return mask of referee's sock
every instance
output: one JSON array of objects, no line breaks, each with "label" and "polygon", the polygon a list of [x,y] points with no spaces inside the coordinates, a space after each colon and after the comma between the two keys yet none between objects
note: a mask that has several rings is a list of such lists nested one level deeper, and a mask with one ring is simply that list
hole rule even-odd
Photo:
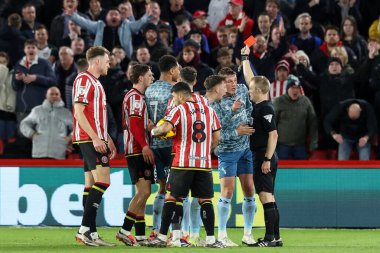
[{"label": "referee's sock", "polygon": [[244,197],[242,206],[242,210],[244,221],[244,234],[250,235],[252,230],[252,226],[254,221],[254,217],[256,209],[255,197]]},{"label": "referee's sock", "polygon": [[181,238],[181,225],[183,217],[183,200],[181,199],[177,199],[176,201],[175,212],[174,216],[172,220],[172,227],[173,237],[173,241]]},{"label": "referee's sock", "polygon": [[129,232],[133,229],[132,228],[136,221],[137,215],[135,213],[128,211],[127,210],[126,216],[125,214],[124,221],[122,227],[123,230],[121,231],[128,235],[129,234],[125,232]]},{"label": "referee's sock", "polygon": [[160,227],[160,231],[159,231],[161,235],[167,236],[167,235],[169,228],[170,225],[175,214],[176,208],[176,200],[171,198],[169,199],[165,199],[165,202],[162,213],[162,218]]},{"label": "referee's sock", "polygon": [[217,206],[218,212],[218,236],[219,238],[227,236],[226,228],[230,207],[231,199],[220,196]]},{"label": "referee's sock", "polygon": [[265,239],[271,241],[274,239],[274,226],[276,218],[275,202],[269,202],[269,203],[263,204],[264,212],[265,226],[266,228]]},{"label": "referee's sock", "polygon": [[153,228],[154,230],[158,230],[160,228],[162,212],[165,200],[165,195],[163,194],[158,193],[155,198],[153,205]]},{"label": "referee's sock", "polygon": [[99,207],[104,193],[109,186],[109,184],[98,182],[96,182],[91,188],[89,192],[89,194],[87,198],[82,221],[82,226],[89,227],[91,232],[97,232],[96,227],[96,219],[97,211]]},{"label": "referee's sock", "polygon": [[276,217],[274,225],[274,235],[276,240],[280,239],[280,229],[279,224],[280,220],[280,216],[278,208],[276,202],[274,202],[275,209],[276,213]]},{"label": "referee's sock", "polygon": [[191,237],[194,236],[198,237],[199,235],[201,223],[201,219],[200,212],[201,208],[198,201],[199,201],[198,198],[193,198],[191,202],[190,211],[190,235]]},{"label": "referee's sock", "polygon": [[144,215],[137,215],[136,218],[136,222],[134,223],[135,229],[135,234],[137,239],[145,238],[145,230],[146,226],[145,219]]},{"label": "referee's sock", "polygon": [[182,236],[186,236],[189,234],[190,218],[190,199],[188,195],[187,197],[183,199],[183,214],[181,228],[182,232]]},{"label": "referee's sock", "polygon": [[84,188],[82,201],[82,205],[84,209],[85,207],[87,198],[89,194],[89,192],[91,188],[90,186],[87,186],[85,187]]},{"label": "referee's sock", "polygon": [[201,218],[203,222],[205,228],[208,241],[213,240],[211,239],[216,237],[214,237],[215,215],[213,205],[211,201],[212,200],[206,200],[201,203]]}]

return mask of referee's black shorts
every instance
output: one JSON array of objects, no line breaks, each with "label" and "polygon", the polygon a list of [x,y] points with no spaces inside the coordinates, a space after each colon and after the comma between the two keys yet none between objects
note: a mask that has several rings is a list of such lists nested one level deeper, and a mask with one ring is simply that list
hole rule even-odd
[{"label": "referee's black shorts", "polygon": [[257,195],[261,192],[266,192],[274,194],[275,182],[278,164],[278,158],[276,153],[274,153],[272,157],[270,162],[270,166],[271,172],[270,172],[266,174],[263,173],[261,168],[262,164],[264,161],[265,154],[265,150],[261,151],[255,151],[254,168],[254,183]]},{"label": "referee's black shorts", "polygon": [[76,144],[78,144],[83,157],[84,163],[84,172],[88,172],[89,171],[94,170],[98,167],[110,167],[109,163],[109,159],[108,155],[111,153],[107,145],[107,153],[103,154],[96,151],[93,145],[93,142],[84,142],[82,143],[80,142]]}]

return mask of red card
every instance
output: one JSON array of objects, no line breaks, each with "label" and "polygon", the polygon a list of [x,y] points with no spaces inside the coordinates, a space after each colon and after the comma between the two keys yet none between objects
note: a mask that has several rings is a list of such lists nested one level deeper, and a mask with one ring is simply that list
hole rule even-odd
[{"label": "red card", "polygon": [[244,41],[244,44],[249,47],[250,47],[256,43],[256,40],[252,35]]}]

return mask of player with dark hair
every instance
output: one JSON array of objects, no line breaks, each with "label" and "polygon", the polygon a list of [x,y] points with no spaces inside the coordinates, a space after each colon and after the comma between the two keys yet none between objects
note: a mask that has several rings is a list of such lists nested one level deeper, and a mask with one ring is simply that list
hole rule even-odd
[{"label": "player with dark hair", "polygon": [[85,171],[91,171],[95,182],[89,191],[84,210],[81,226],[76,236],[76,240],[89,246],[114,246],[116,245],[104,241],[99,236],[96,229],[96,219],[97,211],[100,205],[102,197],[110,184],[110,172],[109,159],[113,159],[116,154],[116,148],[112,140],[107,131],[107,110],[105,92],[98,78],[107,74],[109,67],[109,54],[108,50],[100,46],[90,48],[87,52],[86,56],[89,66],[88,70],[79,74],[74,82],[73,91],[73,98],[74,102],[73,113],[74,117],[73,121],[73,143],[78,144],[82,153],[85,165]]},{"label": "player with dark hair", "polygon": [[[166,247],[167,232],[171,223],[177,223],[181,220],[183,209],[175,207],[177,202],[181,203],[183,198],[187,196],[191,190],[192,197],[198,198],[201,206],[201,216],[207,233],[206,242],[206,247],[221,248],[225,246],[216,240],[214,234],[214,228],[215,218],[213,206],[211,200],[214,196],[211,161],[211,152],[217,146],[220,136],[220,126],[219,121],[213,109],[204,104],[195,102],[192,97],[192,93],[189,85],[183,82],[178,82],[171,90],[176,107],[165,118],[165,122],[151,131],[152,136],[160,136],[176,128],[176,135],[174,138],[174,144],[175,154],[167,184],[167,192],[162,217],[160,232],[157,236],[150,241],[150,246],[155,247]],[[175,216],[179,220],[172,220]]]},{"label": "player with dark hair", "polygon": [[[160,79],[155,82],[146,90],[145,95],[149,118],[155,125],[160,120],[164,118],[166,114],[166,110],[169,100],[172,96],[170,91],[174,84],[179,81],[180,67],[175,57],[166,54],[165,56],[161,57],[158,64],[161,73],[160,75]],[[153,230],[151,236],[153,238],[158,231],[161,221],[161,216],[165,195],[165,188],[168,170],[170,169],[172,158],[171,154],[172,148],[172,144],[171,140],[161,140],[154,137],[151,147],[155,155],[155,169],[156,179],[159,184],[159,191],[155,198],[153,206]]]},{"label": "player with dark hair", "polygon": [[[151,193],[151,185],[154,181],[154,173],[153,169],[154,161],[154,154],[149,145],[149,121],[147,108],[144,95],[145,91],[152,83],[154,79],[151,69],[148,65],[140,64],[132,66],[131,73],[131,80],[133,84],[133,88],[125,95],[123,103],[123,126],[125,149],[125,153],[132,183],[135,185],[135,194],[130,202],[122,227],[116,235],[116,238],[128,246],[147,245],[148,241],[145,236],[145,220],[144,216],[145,212],[146,202]],[[134,224],[135,230],[136,238],[130,233]]]},{"label": "player with dark hair", "polygon": [[249,86],[249,92],[251,100],[255,102],[255,106],[251,116],[254,118],[253,126],[255,130],[250,139],[250,149],[255,153],[254,166],[254,180],[255,188],[263,205],[264,210],[265,228],[266,228],[265,237],[258,239],[256,243],[248,246],[259,247],[275,247],[283,245],[279,230],[279,213],[274,196],[274,189],[277,170],[278,157],[275,151],[278,137],[275,120],[274,109],[272,102],[268,100],[268,93],[270,89],[270,84],[267,78],[263,76],[254,76],[248,58],[250,49],[246,47],[241,50],[244,76]]}]

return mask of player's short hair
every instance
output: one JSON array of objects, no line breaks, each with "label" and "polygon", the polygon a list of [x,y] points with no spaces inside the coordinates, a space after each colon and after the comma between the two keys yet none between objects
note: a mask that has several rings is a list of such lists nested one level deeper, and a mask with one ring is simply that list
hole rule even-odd
[{"label": "player's short hair", "polygon": [[228,67],[224,67],[218,72],[218,76],[219,75],[225,76],[236,75],[236,72],[230,68]]},{"label": "player's short hair", "polygon": [[25,46],[31,45],[37,47],[37,41],[34,39],[27,39],[24,44],[24,47],[27,47]]},{"label": "player's short hair", "polygon": [[79,58],[76,62],[77,67],[79,70],[83,70],[88,67],[88,63],[86,59],[84,58]]},{"label": "player's short hair", "polygon": [[178,66],[178,62],[176,58],[174,56],[168,55],[163,55],[159,60],[158,64],[160,72],[163,73],[169,72],[171,69]]},{"label": "player's short hair", "polygon": [[139,81],[139,77],[145,75],[151,68],[151,67],[145,64],[137,64],[133,66],[132,65],[131,70],[130,79],[133,84],[137,84]]},{"label": "player's short hair", "polygon": [[95,46],[90,48],[89,48],[86,53],[86,58],[88,62],[93,59],[99,56],[110,55],[110,52],[105,48],[101,46]]},{"label": "player's short hair", "polygon": [[267,94],[269,92],[270,88],[270,83],[268,79],[264,76],[254,76],[251,80],[251,82],[254,82],[256,88],[261,90],[262,94]]},{"label": "player's short hair", "polygon": [[193,84],[197,77],[197,70],[194,68],[189,66],[181,69],[180,74],[181,80],[189,84]]},{"label": "player's short hair", "polygon": [[191,96],[192,91],[191,90],[190,86],[186,83],[184,82],[179,82],[175,84],[171,89],[171,93],[180,93],[180,92],[185,94],[186,95]]},{"label": "player's short hair", "polygon": [[213,89],[214,87],[219,85],[222,84],[223,81],[225,81],[225,78],[223,76],[219,75],[209,75],[205,80],[204,85],[207,91],[209,91]]}]

